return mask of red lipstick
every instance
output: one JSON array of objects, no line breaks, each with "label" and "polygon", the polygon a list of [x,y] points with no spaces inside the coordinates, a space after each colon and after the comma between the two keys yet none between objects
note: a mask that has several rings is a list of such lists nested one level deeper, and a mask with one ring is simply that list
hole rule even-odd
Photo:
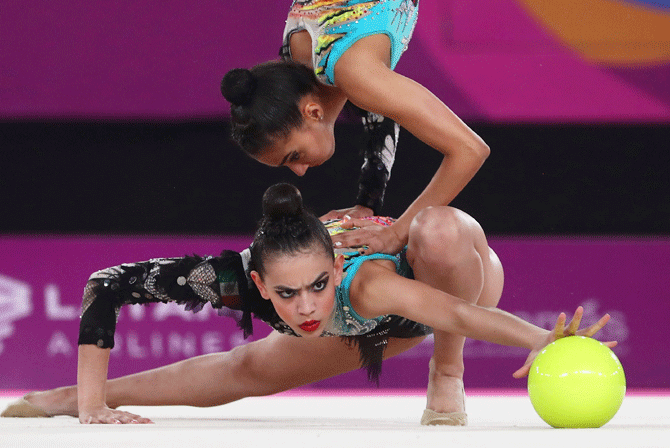
[{"label": "red lipstick", "polygon": [[310,332],[316,331],[319,327],[320,325],[320,321],[310,320],[312,321],[307,321],[301,324],[300,327],[303,331]]}]

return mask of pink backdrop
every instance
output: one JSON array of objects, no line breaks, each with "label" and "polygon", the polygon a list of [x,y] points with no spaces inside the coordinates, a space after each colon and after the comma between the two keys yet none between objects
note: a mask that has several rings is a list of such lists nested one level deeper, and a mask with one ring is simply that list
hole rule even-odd
[{"label": "pink backdrop", "polygon": [[[621,343],[615,350],[624,365],[629,387],[670,388],[668,373],[667,325],[670,320],[670,294],[667,285],[670,274],[670,239],[596,238],[543,239],[539,238],[492,238],[490,242],[505,266],[506,283],[500,307],[543,327],[550,327],[560,311],[572,312],[580,303],[586,308],[585,322],[591,323],[607,311],[614,318],[601,334],[602,339],[616,339]],[[157,257],[181,256],[188,253],[217,254],[223,248],[240,250],[248,244],[250,238],[146,237],[29,237],[1,236],[0,244],[0,389],[35,389],[74,383],[76,379],[76,350],[81,292],[90,273],[105,267]],[[149,307],[125,307],[117,328],[117,347],[113,350],[110,377],[155,367],[200,354],[226,350],[244,342],[232,318],[219,316],[208,307],[196,315],[176,306],[159,304]],[[466,386],[471,387],[525,387],[525,381],[513,380],[510,374],[525,361],[526,351],[469,340],[466,345]],[[429,339],[411,351],[385,362],[381,386],[388,388],[425,388],[431,343]],[[362,371],[323,381],[314,387],[369,387]],[[255,321],[256,336],[261,337],[270,332],[262,322]]]},{"label": "pink backdrop", "polygon": [[[55,3],[37,0],[4,3],[0,17],[0,119],[71,118],[106,118],[195,119],[227,116],[227,106],[218,89],[223,74],[231,68],[249,66],[276,57],[290,1],[258,0],[251,2],[204,0],[195,3],[173,2],[91,2],[80,0]],[[468,120],[499,122],[670,122],[670,53],[661,51],[653,62],[644,59],[598,60],[598,54],[584,54],[574,43],[607,50],[608,46],[670,48],[670,8],[662,2],[591,1],[576,3],[587,9],[575,12],[582,21],[609,8],[611,15],[593,23],[610,23],[612,18],[631,17],[612,41],[599,35],[565,36],[553,21],[534,12],[543,2],[539,0],[433,0],[422,2],[419,22],[410,49],[399,63],[398,70],[426,85],[459,115]],[[638,30],[646,30],[641,42]]]}]

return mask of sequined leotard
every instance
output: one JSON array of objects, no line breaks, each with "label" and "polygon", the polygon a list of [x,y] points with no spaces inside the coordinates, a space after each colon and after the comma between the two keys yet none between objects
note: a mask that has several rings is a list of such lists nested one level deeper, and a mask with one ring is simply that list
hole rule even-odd
[{"label": "sequined leotard", "polygon": [[304,30],[309,33],[312,41],[312,56],[314,71],[320,81],[329,85],[335,85],[334,68],[341,55],[361,38],[376,34],[387,34],[391,41],[391,68],[394,69],[411,38],[418,15],[418,0],[294,0],[288,16],[283,37],[283,57],[290,57],[289,39],[293,33]]},{"label": "sequined leotard", "polygon": [[[137,263],[129,263],[98,271],[91,275],[84,290],[79,338],[79,344],[92,344],[102,348],[114,348],[114,334],[119,310],[123,305],[130,304],[158,302],[176,302],[185,305],[187,310],[199,311],[208,303],[222,314],[233,314],[230,310],[238,311],[239,324],[247,336],[252,333],[251,314],[255,315],[279,332],[294,336],[298,336],[277,314],[269,301],[263,299],[245,272],[249,257],[247,249],[240,254],[233,251],[223,251],[219,257],[190,256],[179,258],[161,258]],[[377,380],[380,372],[383,352],[389,337],[406,338],[424,336],[432,332],[431,328],[399,316],[389,315],[365,320],[354,311],[349,299],[349,287],[359,266],[368,259],[385,258],[393,260],[400,275],[411,277],[412,273],[403,255],[392,256],[380,254],[369,256],[358,256],[356,252],[345,253],[345,278],[336,291],[336,304],[332,323],[324,336],[340,336],[359,347],[362,365],[367,368],[371,380]],[[331,222],[327,226],[332,235],[343,231],[337,222]],[[375,218],[381,225],[391,222],[382,218]]]},{"label": "sequined leotard", "polygon": [[[283,34],[280,56],[284,59],[292,59],[290,40],[294,32],[307,31],[311,38],[312,64],[317,80],[327,85],[336,85],[334,72],[337,61],[355,42],[367,36],[383,33],[389,37],[391,43],[390,66],[393,70],[410,42],[417,20],[419,0],[294,0],[290,9]],[[362,115],[364,125],[369,137],[359,180],[359,193],[355,203],[370,208],[376,214],[381,213],[386,185],[390,177],[398,142],[399,126],[389,118],[352,107]]]}]

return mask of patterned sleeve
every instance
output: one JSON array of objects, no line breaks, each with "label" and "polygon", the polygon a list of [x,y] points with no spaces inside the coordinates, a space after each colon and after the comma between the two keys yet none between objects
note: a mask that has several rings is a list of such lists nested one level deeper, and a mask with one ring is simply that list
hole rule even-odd
[{"label": "patterned sleeve", "polygon": [[394,163],[399,134],[399,125],[392,120],[377,114],[360,110],[363,114],[362,121],[368,137],[367,145],[364,151],[364,160],[359,179],[359,190],[356,203],[372,209],[375,215],[380,215],[387,183],[390,178],[391,170]]},{"label": "patterned sleeve", "polygon": [[[91,275],[85,287],[82,302],[82,311],[78,344],[91,344],[103,348],[113,348],[115,328],[120,308],[128,304],[145,304],[157,302],[174,302],[185,305],[186,310],[199,311],[208,303],[222,313],[227,313],[225,309],[245,311],[242,298],[247,294],[248,286],[241,256],[235,251],[225,251],[218,257],[201,257],[196,255],[179,258],[162,258],[136,263],[124,264],[99,271]],[[250,313],[246,312],[239,324],[245,331],[245,336],[251,333]]]}]

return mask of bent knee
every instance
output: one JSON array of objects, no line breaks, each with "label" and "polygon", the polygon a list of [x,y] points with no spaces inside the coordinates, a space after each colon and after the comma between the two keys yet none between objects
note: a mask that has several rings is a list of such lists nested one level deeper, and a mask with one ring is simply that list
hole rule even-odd
[{"label": "bent knee", "polygon": [[416,243],[422,244],[433,241],[437,238],[448,241],[454,241],[458,239],[462,224],[462,219],[458,214],[464,213],[452,207],[445,206],[443,207],[429,207],[419,212],[414,218],[410,226],[409,237]]},{"label": "bent knee", "polygon": [[463,212],[453,207],[429,207],[418,213],[413,220],[410,226],[408,248],[408,259],[410,263],[419,259],[423,262],[429,264],[438,264],[442,265],[457,261],[464,248],[472,248],[471,228],[473,219]]}]

